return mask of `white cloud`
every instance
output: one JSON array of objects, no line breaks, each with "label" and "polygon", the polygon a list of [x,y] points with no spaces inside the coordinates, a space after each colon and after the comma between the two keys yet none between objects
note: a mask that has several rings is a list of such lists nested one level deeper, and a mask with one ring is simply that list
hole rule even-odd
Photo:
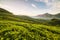
[{"label": "white cloud", "polygon": [[34,0],[37,2],[42,2],[46,3],[47,6],[49,6],[53,3],[49,3],[49,0]]},{"label": "white cloud", "polygon": [[31,4],[32,7],[36,8],[38,7],[34,4]]},{"label": "white cloud", "polygon": [[48,10],[52,10],[50,12],[51,14],[55,14],[60,13],[60,2],[53,2],[51,8]]},{"label": "white cloud", "polygon": [[45,3],[48,3],[49,0],[44,0]]},{"label": "white cloud", "polygon": [[59,10],[60,12],[60,2],[55,3],[51,4],[53,5],[52,8],[54,10]]},{"label": "white cloud", "polygon": [[24,0],[27,2],[29,0]]},{"label": "white cloud", "polygon": [[[46,13],[48,11],[49,13],[56,14],[57,13],[60,12],[60,1],[57,0],[50,0],[51,2],[49,2],[49,0],[35,0],[36,2],[43,2],[46,3],[47,7],[50,7],[50,9],[48,8],[48,10],[47,11],[45,10]],[[49,10],[49,11],[48,10]]]},{"label": "white cloud", "polygon": [[46,0],[34,0],[37,2],[44,2]]},{"label": "white cloud", "polygon": [[36,2],[40,2],[40,0],[35,0]]},{"label": "white cloud", "polygon": [[34,0],[37,2],[48,2],[48,0]]}]

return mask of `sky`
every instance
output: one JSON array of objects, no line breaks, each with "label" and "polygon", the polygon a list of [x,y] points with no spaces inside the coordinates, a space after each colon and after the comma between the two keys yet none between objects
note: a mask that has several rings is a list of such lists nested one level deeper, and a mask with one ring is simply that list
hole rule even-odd
[{"label": "sky", "polygon": [[34,16],[46,13],[55,14],[60,13],[60,0],[0,0],[0,8],[3,8],[11,12],[16,15],[21,15]]}]

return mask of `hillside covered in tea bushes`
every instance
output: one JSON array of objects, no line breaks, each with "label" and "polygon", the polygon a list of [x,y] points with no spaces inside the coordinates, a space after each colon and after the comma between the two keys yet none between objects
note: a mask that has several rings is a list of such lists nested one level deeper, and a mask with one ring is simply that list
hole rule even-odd
[{"label": "hillside covered in tea bushes", "polygon": [[54,19],[50,20],[46,21],[48,20],[36,19],[32,18],[27,16],[15,15],[8,11],[4,9],[0,8],[0,40],[60,40],[60,20],[58,19]]}]

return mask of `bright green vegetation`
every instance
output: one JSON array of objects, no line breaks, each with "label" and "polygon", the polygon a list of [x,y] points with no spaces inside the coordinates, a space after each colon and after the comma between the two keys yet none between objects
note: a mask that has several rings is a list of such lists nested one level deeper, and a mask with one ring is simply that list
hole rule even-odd
[{"label": "bright green vegetation", "polygon": [[[26,16],[16,16],[8,12],[8,14],[4,14],[6,12],[7,13],[5,9],[5,12],[3,11],[3,9],[0,9],[0,40],[60,40],[60,25],[58,24],[59,23],[59,20],[57,22],[56,19],[53,19],[51,22],[50,21],[49,22],[44,20],[33,19],[34,19]],[[55,24],[55,26],[51,24],[54,24],[56,22],[57,24]],[[2,11],[1,10],[2,10]],[[3,12],[2,11],[3,11]],[[50,24],[49,23],[50,23]]]}]

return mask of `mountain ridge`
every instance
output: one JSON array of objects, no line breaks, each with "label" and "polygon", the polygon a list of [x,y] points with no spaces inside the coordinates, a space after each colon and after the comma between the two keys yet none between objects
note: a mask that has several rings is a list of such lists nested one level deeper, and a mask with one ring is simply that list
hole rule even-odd
[{"label": "mountain ridge", "polygon": [[44,14],[40,15],[42,14],[38,15],[36,16],[38,17],[60,17],[60,13],[58,13],[54,15],[47,13]]}]

